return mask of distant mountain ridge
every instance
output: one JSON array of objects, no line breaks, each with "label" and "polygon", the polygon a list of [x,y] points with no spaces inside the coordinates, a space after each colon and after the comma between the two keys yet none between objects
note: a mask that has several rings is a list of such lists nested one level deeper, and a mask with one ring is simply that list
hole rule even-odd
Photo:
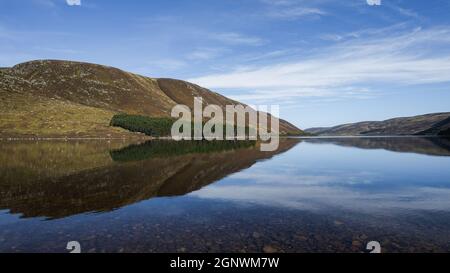
[{"label": "distant mountain ridge", "polygon": [[305,129],[305,131],[312,134],[324,136],[385,136],[408,135],[431,135],[450,136],[450,112],[446,112],[444,113],[437,113],[408,117],[395,118],[383,121],[369,121],[347,124],[340,125],[332,127],[314,128]]},{"label": "distant mountain ridge", "polygon": [[[0,68],[0,137],[10,136],[15,137],[32,136],[57,137],[65,136],[74,137],[91,137],[124,136],[132,133],[122,129],[109,127],[111,117],[118,113],[134,114],[155,117],[169,117],[174,105],[183,104],[193,108],[194,97],[202,97],[205,105],[214,104],[223,107],[227,105],[243,104],[223,96],[217,93],[188,82],[172,79],[155,79],[123,71],[116,68],[93,64],[79,62],[52,60],[43,60],[23,63],[10,68]],[[286,121],[280,119],[280,133],[298,135],[304,132]]]}]

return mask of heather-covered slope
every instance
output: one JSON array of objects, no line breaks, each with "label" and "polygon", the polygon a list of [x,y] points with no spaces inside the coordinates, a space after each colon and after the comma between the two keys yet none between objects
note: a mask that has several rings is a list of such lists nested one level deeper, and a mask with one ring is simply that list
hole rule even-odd
[{"label": "heather-covered slope", "polygon": [[[194,97],[202,96],[205,104],[217,104],[222,106],[238,103],[209,90],[187,82],[169,79],[155,79],[141,76],[110,67],[92,64],[76,62],[46,60],[23,63],[7,69],[0,70],[0,105],[2,113],[0,117],[0,136],[80,136],[99,137],[132,135],[130,133],[120,129],[110,127],[109,122],[113,115],[120,113],[136,114],[157,117],[169,117],[172,107],[177,104],[184,104],[192,107]],[[302,131],[285,121],[280,121],[280,133],[285,134],[301,134]]]}]

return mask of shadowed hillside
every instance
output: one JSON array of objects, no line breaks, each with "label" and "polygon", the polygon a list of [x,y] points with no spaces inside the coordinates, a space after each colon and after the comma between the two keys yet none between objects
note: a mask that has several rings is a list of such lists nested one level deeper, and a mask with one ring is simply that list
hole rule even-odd
[{"label": "shadowed hillside", "polygon": [[[203,97],[204,105],[215,104],[222,106],[239,103],[202,87],[184,81],[169,79],[155,79],[141,76],[110,67],[92,64],[66,61],[54,61],[46,60],[23,63],[8,69],[0,69],[0,106],[2,113],[0,120],[0,136],[49,136],[96,137],[122,136],[133,135],[129,131],[109,127],[109,122],[114,115],[120,113],[134,114],[155,117],[169,117],[172,107],[178,104],[184,104],[192,108],[194,97],[199,96]],[[280,121],[280,134],[302,134],[303,132],[291,124],[285,121]]]}]

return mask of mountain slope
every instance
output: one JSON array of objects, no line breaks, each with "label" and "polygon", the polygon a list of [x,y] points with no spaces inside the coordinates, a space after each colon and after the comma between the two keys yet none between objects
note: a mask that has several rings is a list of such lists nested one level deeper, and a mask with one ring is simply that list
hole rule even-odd
[{"label": "mountain slope", "polygon": [[393,135],[441,135],[450,136],[450,112],[448,113],[437,113],[410,117],[396,118],[383,121],[369,121],[350,124],[339,125],[334,127],[314,128],[307,129],[306,132],[313,134],[327,136],[354,136],[363,135],[370,136]]},{"label": "mountain slope", "polygon": [[[2,112],[0,119],[0,136],[61,136],[90,137],[123,136],[131,133],[115,128],[109,127],[109,121],[114,114],[121,113],[136,114],[157,117],[169,117],[172,107],[178,104],[185,104],[192,108],[194,96],[202,96],[205,104],[217,104],[223,106],[230,104],[241,104],[218,94],[191,83],[170,79],[154,79],[126,72],[115,68],[93,64],[64,61],[43,60],[19,64],[11,68],[0,70],[0,105]],[[286,121],[280,120],[280,134],[302,134],[302,131]]]}]

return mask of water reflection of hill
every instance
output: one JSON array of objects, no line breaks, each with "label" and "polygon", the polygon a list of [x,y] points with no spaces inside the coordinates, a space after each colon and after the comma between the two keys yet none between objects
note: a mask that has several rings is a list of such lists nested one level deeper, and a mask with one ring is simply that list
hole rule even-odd
[{"label": "water reflection of hill", "polygon": [[109,165],[113,162],[107,151],[121,149],[131,144],[120,140],[110,141],[99,140],[79,141],[54,141],[0,141],[0,182],[22,180],[29,180],[33,181],[37,179],[57,177],[79,172],[84,170],[103,167]]},{"label": "water reflection of hill", "polygon": [[150,141],[140,144],[136,144],[120,149],[111,151],[111,157],[114,161],[121,162],[135,161],[144,160],[153,157],[169,157],[194,153],[209,153],[226,151],[252,147],[256,145],[256,141],[184,141],[180,142],[168,141]]},{"label": "water reflection of hill", "polygon": [[396,152],[405,152],[441,156],[450,156],[450,138],[428,137],[369,137],[365,138],[351,137],[345,137],[341,138],[316,138],[306,139],[305,142],[316,143],[324,143],[322,144],[331,143],[337,145],[349,147],[353,147],[365,149],[383,149]]},{"label": "water reflection of hill", "polygon": [[[296,140],[281,141],[279,150],[275,152],[261,152],[258,146],[243,142],[202,146],[195,149],[188,142],[185,150],[176,143],[177,148],[171,147],[169,142],[164,142],[165,148],[152,143],[147,143],[122,149],[115,146],[110,150],[94,142],[90,144],[86,142],[80,148],[79,143],[65,143],[61,149],[48,143],[19,144],[2,144],[1,149],[10,151],[8,156],[0,157],[0,209],[7,209],[24,217],[43,217],[51,219],[60,218],[82,213],[108,211],[154,197],[183,195],[199,189],[228,175],[251,166],[259,160],[266,159],[290,149],[299,141]],[[70,159],[65,156],[69,150],[74,158]],[[63,160],[70,160],[65,165]],[[177,151],[171,154],[168,150]],[[57,166],[62,167],[56,171]],[[16,147],[20,152],[15,151]]]}]

